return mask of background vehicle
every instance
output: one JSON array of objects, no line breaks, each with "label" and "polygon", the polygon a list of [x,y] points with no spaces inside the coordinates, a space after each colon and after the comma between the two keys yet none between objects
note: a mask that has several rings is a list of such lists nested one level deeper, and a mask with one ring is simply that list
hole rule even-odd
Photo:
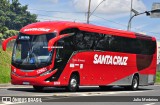
[{"label": "background vehicle", "polygon": [[153,85],[155,81],[156,69],[156,38],[136,33],[113,29],[92,25],[80,23],[70,22],[54,21],[56,22],[40,22],[31,24],[26,26],[21,29],[19,35],[11,37],[7,39],[3,42],[3,49],[6,50],[6,46],[9,41],[13,39],[17,39],[16,40],[13,50],[11,70],[11,83],[15,85],[32,85],[37,90],[41,90],[47,86],[59,87],[64,86],[70,91],[76,91],[79,86],[100,86],[100,88],[104,89],[108,86],[113,86],[115,85],[124,86],[133,90],[137,90],[139,85]]}]

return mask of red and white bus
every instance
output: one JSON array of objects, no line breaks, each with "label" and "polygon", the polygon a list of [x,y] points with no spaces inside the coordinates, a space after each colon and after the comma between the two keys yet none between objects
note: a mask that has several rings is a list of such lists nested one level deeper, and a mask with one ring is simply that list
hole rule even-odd
[{"label": "red and white bus", "polygon": [[16,39],[13,49],[12,59],[11,64],[11,83],[15,85],[31,85],[37,90],[41,90],[45,87],[66,87],[70,91],[75,91],[81,86],[98,86],[103,89],[113,86],[121,86],[128,87],[133,90],[137,90],[138,86],[153,85],[155,81],[156,71],[156,60],[157,56],[156,51],[156,39],[153,37],[137,33],[113,29],[94,25],[72,22],[56,21],[51,22],[39,22],[31,24],[26,26],[21,29],[18,35],[9,38],[5,40],[2,44],[3,50],[6,50],[7,43],[11,40]]}]

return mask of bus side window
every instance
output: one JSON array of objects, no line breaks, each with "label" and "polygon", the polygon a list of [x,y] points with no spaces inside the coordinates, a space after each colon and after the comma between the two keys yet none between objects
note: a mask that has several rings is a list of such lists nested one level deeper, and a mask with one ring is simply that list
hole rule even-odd
[{"label": "bus side window", "polygon": [[76,39],[76,45],[75,43],[77,50],[93,50],[94,40],[94,33],[82,31],[80,31],[76,34],[75,38],[76,36],[75,41]]},{"label": "bus side window", "polygon": [[74,51],[74,49],[72,45],[70,39],[72,38],[68,37],[63,39],[62,39],[58,41],[57,46],[61,48],[57,48],[56,59],[58,61],[62,61],[62,63],[67,63],[67,62]]},{"label": "bus side window", "polygon": [[101,37],[97,42],[97,46],[96,44],[95,50],[97,50],[108,51],[109,49],[109,39],[110,39],[108,35],[103,35],[105,36],[101,36]]},{"label": "bus side window", "polygon": [[86,45],[84,49],[87,50],[92,50],[92,48],[91,48],[93,44],[94,40],[93,34],[95,33],[92,33],[88,32],[90,33],[86,32],[84,34],[84,44]]},{"label": "bus side window", "polygon": [[84,50],[85,48],[84,38],[84,34],[83,33],[79,31],[74,38],[74,40],[73,40],[76,47],[76,50]]},{"label": "bus side window", "polygon": [[121,38],[116,36],[112,36],[110,43],[110,51],[117,52],[122,52],[122,48],[121,43],[122,39]]},{"label": "bus side window", "polygon": [[141,44],[137,39],[133,39],[131,44],[133,45],[131,46],[132,52],[131,53],[137,54],[141,54],[142,52],[142,48],[141,50],[142,45]]}]

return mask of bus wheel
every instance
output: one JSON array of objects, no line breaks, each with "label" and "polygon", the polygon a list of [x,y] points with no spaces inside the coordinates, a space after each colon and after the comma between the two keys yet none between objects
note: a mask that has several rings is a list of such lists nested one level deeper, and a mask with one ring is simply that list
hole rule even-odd
[{"label": "bus wheel", "polygon": [[139,80],[138,76],[134,75],[136,76],[133,76],[132,82],[131,86],[124,86],[125,89],[130,90],[136,91],[138,88],[139,84]]},{"label": "bus wheel", "polygon": [[112,88],[112,86],[100,86],[98,87],[102,90],[108,90]]},{"label": "bus wheel", "polygon": [[131,90],[132,89],[134,91],[138,89],[139,84],[139,80],[138,76],[135,75],[132,80]]},{"label": "bus wheel", "polygon": [[79,79],[77,75],[73,74],[72,74],[70,78],[68,87],[67,88],[68,91],[73,92],[77,91],[79,87],[79,80],[78,82]]},{"label": "bus wheel", "polygon": [[43,91],[44,87],[42,86],[33,86],[33,88],[37,91]]}]

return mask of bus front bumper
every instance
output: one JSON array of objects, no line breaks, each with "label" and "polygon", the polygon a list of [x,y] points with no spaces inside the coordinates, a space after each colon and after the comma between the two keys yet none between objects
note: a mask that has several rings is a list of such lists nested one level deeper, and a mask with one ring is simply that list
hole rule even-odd
[{"label": "bus front bumper", "polygon": [[53,72],[44,76],[29,77],[24,76],[20,76],[13,74],[11,74],[11,84],[16,85],[27,85],[42,86],[50,87],[53,86],[61,86],[59,85],[63,86],[62,85],[59,81],[47,81],[46,79],[52,76],[55,72]]}]

